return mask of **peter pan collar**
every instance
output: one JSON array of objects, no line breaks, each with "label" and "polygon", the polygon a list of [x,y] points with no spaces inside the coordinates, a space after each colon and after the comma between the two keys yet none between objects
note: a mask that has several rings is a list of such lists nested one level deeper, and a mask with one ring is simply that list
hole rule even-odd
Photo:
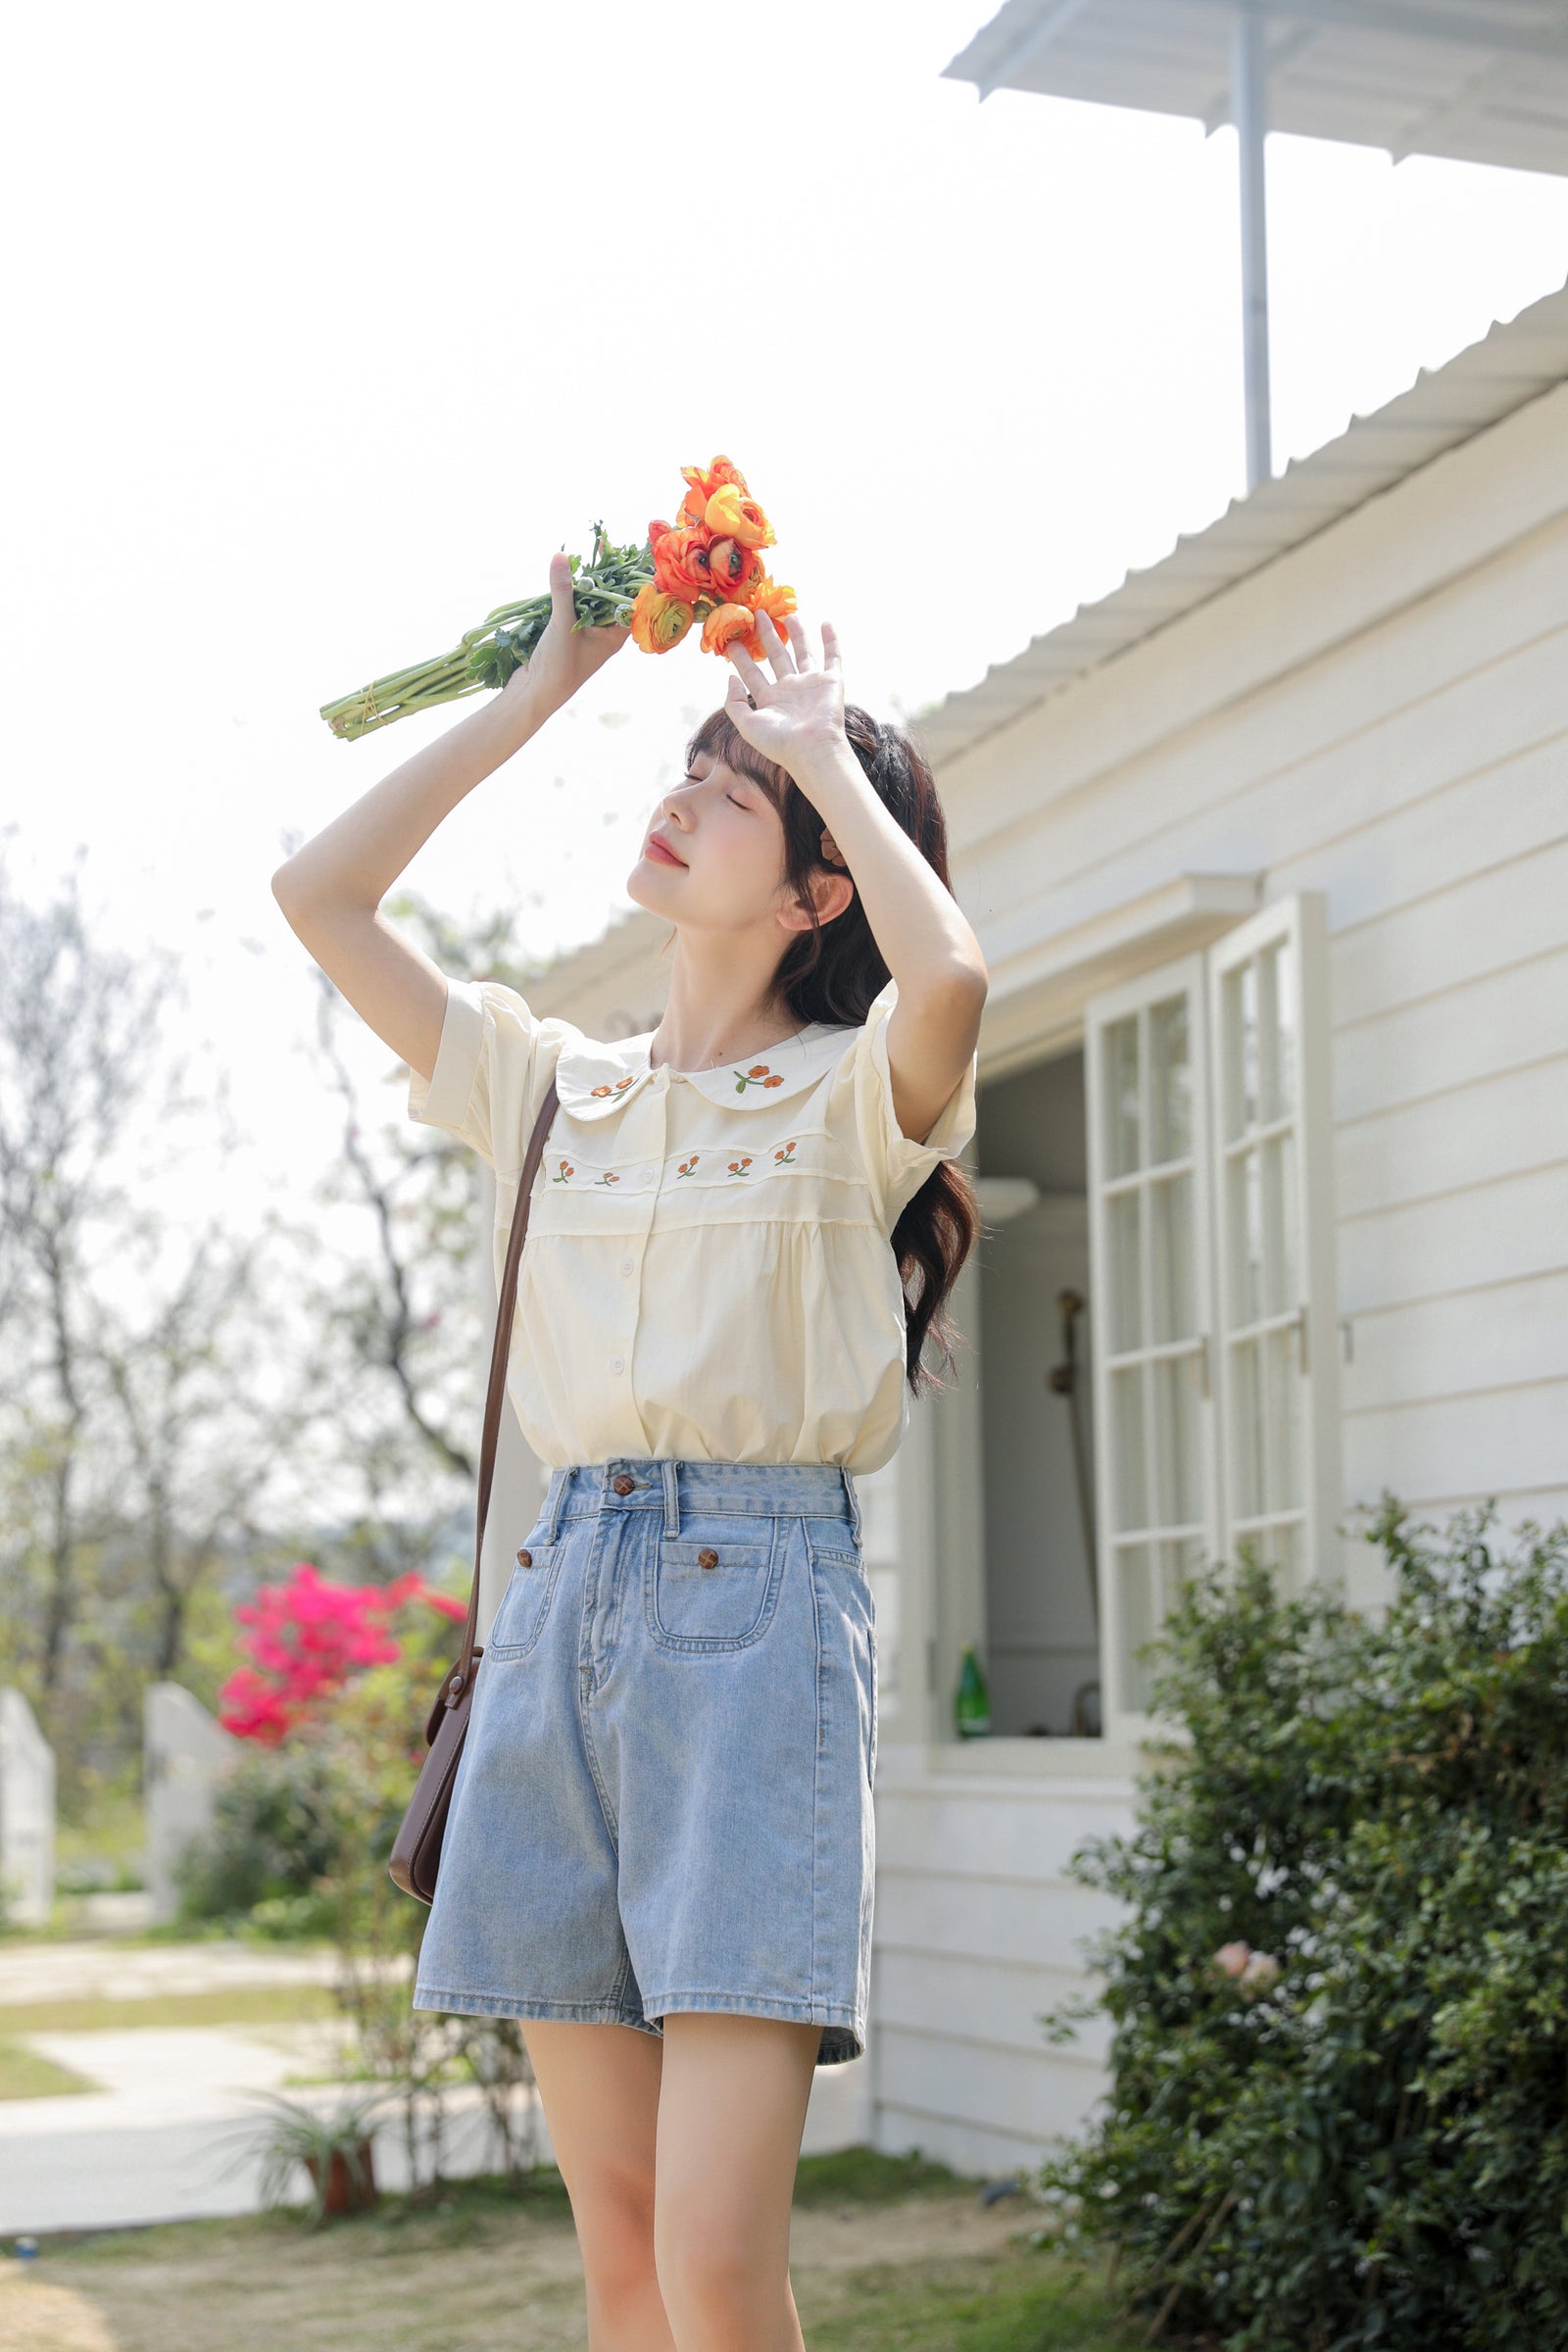
[{"label": "peter pan collar", "polygon": [[671,1085],[688,1085],[712,1102],[737,1110],[778,1104],[815,1085],[857,1033],[855,1027],[814,1022],[806,1026],[797,1038],[767,1049],[745,1062],[721,1063],[711,1071],[690,1072],[652,1066],[649,1056],[654,1030],[629,1039],[605,1042],[579,1037],[564,1047],[556,1066],[559,1099],[574,1117],[588,1119],[608,1116],[662,1076]]}]

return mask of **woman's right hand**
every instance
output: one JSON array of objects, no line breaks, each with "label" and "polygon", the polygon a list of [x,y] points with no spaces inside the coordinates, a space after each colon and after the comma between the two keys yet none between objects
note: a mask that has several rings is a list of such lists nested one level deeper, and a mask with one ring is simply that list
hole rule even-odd
[{"label": "woman's right hand", "polygon": [[550,558],[549,580],[552,603],[551,617],[529,661],[515,669],[503,694],[527,701],[557,710],[630,639],[630,627],[619,624],[574,629],[573,580],[566,553],[558,551]]}]

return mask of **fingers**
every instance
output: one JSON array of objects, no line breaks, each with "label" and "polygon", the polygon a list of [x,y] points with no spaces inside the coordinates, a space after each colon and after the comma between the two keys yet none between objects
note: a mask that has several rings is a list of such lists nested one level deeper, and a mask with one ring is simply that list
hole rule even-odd
[{"label": "fingers", "polygon": [[842,668],[838,637],[832,622],[825,621],[821,624],[824,653],[824,668]]},{"label": "fingers", "polygon": [[812,666],[812,659],[808,634],[797,612],[786,616],[785,625],[798,668],[803,671]]},{"label": "fingers", "polygon": [[758,615],[758,630],[766,632],[761,638],[777,677],[781,679],[796,672],[796,663],[792,647],[783,636],[771,615],[763,612]]},{"label": "fingers", "polygon": [[768,683],[762,671],[740,644],[732,642],[726,650],[748,690],[755,696],[759,687],[765,688]]}]

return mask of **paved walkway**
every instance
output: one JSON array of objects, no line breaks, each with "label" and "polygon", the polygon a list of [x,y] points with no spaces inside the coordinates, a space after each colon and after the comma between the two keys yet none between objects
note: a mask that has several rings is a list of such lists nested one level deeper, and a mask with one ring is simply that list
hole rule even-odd
[{"label": "paved walkway", "polygon": [[[246,2148],[266,2114],[256,2091],[285,2088],[285,2077],[313,2071],[331,2051],[318,2027],[149,2029],[27,2034],[24,2043],[100,2086],[93,2091],[0,2103],[0,2234],[119,2226],[255,2211],[260,2203],[260,2160]],[[442,2170],[459,2177],[496,2164],[493,2130],[477,2089],[449,2092],[451,2123]],[[382,2126],[373,2147],[376,2179],[389,2189],[408,2185],[407,2156],[399,2124]],[[286,2089],[286,2095],[330,2107],[341,2094],[334,2085]],[[542,2109],[537,2118],[539,2154],[551,2158]]]},{"label": "paved walkway", "polygon": [[4,2031],[4,2009],[7,2004],[187,1994],[231,1988],[330,1983],[336,1973],[335,1955],[329,1947],[303,1952],[234,1941],[207,1941],[185,1944],[118,1944],[102,1940],[0,1942],[0,2031]]},{"label": "paved walkway", "polygon": [[[252,2093],[271,2089],[330,2107],[342,2093],[332,2083],[294,2088],[287,2077],[329,2073],[338,2064],[343,2023],[329,2019],[254,2026],[146,2027],[30,2033],[14,2037],[98,2086],[89,2092],[0,2102],[0,2235],[138,2224],[256,2211],[260,2203],[259,2161],[243,2149],[264,2109]],[[279,1951],[233,1943],[122,1947],[43,1942],[0,1946],[0,2034],[8,2004],[75,1999],[128,1999],[256,1985],[327,1983],[334,1975],[334,1954]],[[816,2071],[803,2142],[807,2153],[837,2148],[867,2136],[866,2061]],[[444,2171],[455,2178],[493,2168],[498,2160],[493,2128],[477,2088],[451,2092]],[[393,2190],[409,2184],[401,2126],[392,2121],[377,2132],[373,2159],[377,2180]],[[517,2093],[519,2120],[531,2116],[539,2160],[554,2161],[544,2113],[526,2090]]]}]

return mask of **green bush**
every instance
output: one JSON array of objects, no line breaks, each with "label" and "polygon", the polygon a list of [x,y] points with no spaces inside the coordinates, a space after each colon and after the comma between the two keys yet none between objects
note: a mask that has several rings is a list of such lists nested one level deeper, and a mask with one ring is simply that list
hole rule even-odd
[{"label": "green bush", "polygon": [[[1155,1676],[1160,1715],[1183,1730],[1143,1784],[1135,1832],[1082,1848],[1073,1873],[1128,1907],[1094,1953],[1113,2026],[1110,2093],[1088,2137],[1036,2175],[1069,2243],[1112,2242],[1123,2289],[1162,2342],[1200,2335],[1241,2352],[1560,2352],[1568,2331],[1568,1528],[1525,1528],[1503,1557],[1486,1510],[1433,1532],[1387,1498],[1371,1535],[1393,1569],[1394,1598],[1380,1623],[1356,1615],[1332,1592],[1284,1600],[1255,1565],[1196,1580],[1162,1634]],[[1068,2012],[1043,2021],[1060,2037]]]},{"label": "green bush", "polygon": [[247,1918],[266,1905],[257,1924],[278,1933],[272,1923],[286,1915],[295,1933],[325,1933],[325,1916],[319,1916],[321,1884],[335,1869],[343,1836],[344,1790],[335,1758],[307,1741],[296,1741],[274,1748],[258,1746],[243,1756],[217,1789],[214,1829],[186,1849],[176,1868],[180,1914],[187,1921]]}]

